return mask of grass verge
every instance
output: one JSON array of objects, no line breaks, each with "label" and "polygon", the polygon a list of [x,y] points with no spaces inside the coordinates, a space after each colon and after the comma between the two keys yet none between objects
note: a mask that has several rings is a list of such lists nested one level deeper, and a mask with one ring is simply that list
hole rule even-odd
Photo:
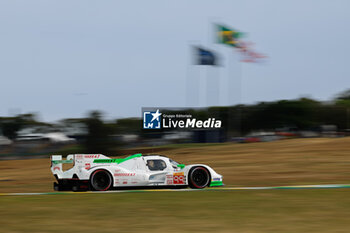
[{"label": "grass verge", "polygon": [[347,232],[350,228],[349,218],[350,200],[349,189],[334,189],[330,190],[320,189],[318,190],[262,190],[228,191],[172,192],[132,193],[86,194],[35,196],[22,196],[0,197],[0,216],[1,232],[5,233],[16,232],[154,232],[255,232],[282,232],[286,233],[305,232]]}]

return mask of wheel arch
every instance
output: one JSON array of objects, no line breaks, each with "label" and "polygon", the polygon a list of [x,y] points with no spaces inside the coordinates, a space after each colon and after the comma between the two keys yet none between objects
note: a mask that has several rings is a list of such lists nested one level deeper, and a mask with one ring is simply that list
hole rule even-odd
[{"label": "wheel arch", "polygon": [[107,172],[110,176],[112,181],[110,188],[114,187],[114,181],[115,183],[114,177],[112,171],[104,167],[96,167],[98,168],[93,169],[90,174],[89,177],[89,183],[91,186],[91,179],[93,175],[94,174],[98,171],[103,171]]},{"label": "wheel arch", "polygon": [[114,180],[113,174],[111,170],[104,167],[98,167],[94,168],[90,173],[89,178],[90,181],[92,175],[98,170],[103,170],[109,173],[113,179]]},{"label": "wheel arch", "polygon": [[190,175],[193,169],[198,168],[196,167],[201,167],[205,169],[208,172],[209,176],[209,181],[206,187],[209,187],[211,183],[212,177],[212,175],[210,169],[208,169],[208,166],[201,164],[197,164],[195,165],[191,165],[191,166],[188,171],[187,174],[187,184],[189,187],[190,183]]}]

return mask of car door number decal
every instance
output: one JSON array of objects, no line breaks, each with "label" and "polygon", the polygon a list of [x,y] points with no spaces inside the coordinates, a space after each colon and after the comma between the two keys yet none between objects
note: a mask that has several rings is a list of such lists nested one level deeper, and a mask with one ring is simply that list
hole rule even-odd
[{"label": "car door number decal", "polygon": [[173,184],[185,184],[185,177],[183,172],[179,173],[174,173],[173,176]]}]

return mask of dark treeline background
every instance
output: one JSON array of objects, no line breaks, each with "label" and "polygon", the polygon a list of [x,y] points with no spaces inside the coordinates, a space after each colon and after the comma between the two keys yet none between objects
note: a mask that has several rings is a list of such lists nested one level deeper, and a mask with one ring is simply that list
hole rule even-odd
[{"label": "dark treeline background", "polygon": [[[340,95],[335,100],[327,102],[322,102],[307,98],[302,98],[295,100],[283,100],[272,102],[261,102],[257,104],[202,108],[178,110],[167,110],[162,112],[167,114],[176,113],[190,114],[197,119],[206,120],[208,117],[222,120],[224,129],[229,132],[235,132],[239,131],[243,134],[259,130],[273,130],[283,127],[292,127],[301,130],[312,130],[321,125],[336,125],[339,130],[350,129],[350,90]],[[38,125],[51,127],[58,131],[60,125],[75,122],[80,122],[86,125],[89,133],[101,137],[106,134],[136,134],[143,135],[142,122],[142,118],[131,118],[119,119],[112,121],[105,121],[101,112],[92,110],[86,118],[66,119],[59,121],[59,125],[55,123],[48,123],[39,121],[37,114],[22,114],[12,117],[0,117],[0,126],[2,134],[11,139],[15,139],[19,130],[25,127]]]},{"label": "dark treeline background", "polygon": [[[338,131],[347,131],[350,127],[350,89],[340,94],[333,100],[326,102],[317,101],[310,98],[302,98],[294,100],[283,100],[271,102],[261,102],[256,104],[248,105],[227,106],[178,110],[163,110],[162,114],[180,113],[189,114],[198,119],[205,120],[210,117],[222,120],[223,130],[228,137],[237,136],[243,136],[255,131],[274,131],[279,128],[292,128],[296,130],[308,130],[315,131],[322,125],[335,125]],[[81,145],[90,153],[94,153],[109,152],[110,148],[115,148],[120,145],[115,135],[135,134],[144,139],[152,138],[154,134],[160,135],[166,131],[166,129],[158,130],[142,130],[142,118],[129,118],[105,121],[103,117],[102,113],[98,111],[92,111],[86,118],[72,119],[64,119],[55,123],[48,123],[39,120],[37,114],[22,114],[11,117],[0,117],[0,134],[10,139],[15,141],[18,136],[18,132],[26,127],[41,126],[53,132],[59,132],[68,125],[78,123],[84,125],[86,131],[80,135],[75,135]]]},{"label": "dark treeline background", "polygon": [[217,119],[222,119],[224,130],[235,135],[244,135],[253,131],[273,131],[277,129],[286,127],[298,130],[315,130],[322,125],[333,125],[337,126],[338,130],[342,131],[350,128],[350,90],[342,93],[333,100],[328,102],[322,102],[308,98],[302,98],[295,100],[283,100],[272,102],[262,102],[251,105],[241,105],[226,107],[211,107],[203,109],[192,109],[183,111],[183,113],[190,113],[196,118],[204,120],[209,117],[213,117]]}]

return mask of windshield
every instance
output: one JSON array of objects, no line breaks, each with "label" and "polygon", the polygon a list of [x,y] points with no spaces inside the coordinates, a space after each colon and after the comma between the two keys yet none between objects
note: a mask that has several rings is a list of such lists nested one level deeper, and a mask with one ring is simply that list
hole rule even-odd
[{"label": "windshield", "polygon": [[179,163],[175,161],[174,161],[171,159],[169,159],[169,160],[172,165],[172,166],[176,167]]}]

